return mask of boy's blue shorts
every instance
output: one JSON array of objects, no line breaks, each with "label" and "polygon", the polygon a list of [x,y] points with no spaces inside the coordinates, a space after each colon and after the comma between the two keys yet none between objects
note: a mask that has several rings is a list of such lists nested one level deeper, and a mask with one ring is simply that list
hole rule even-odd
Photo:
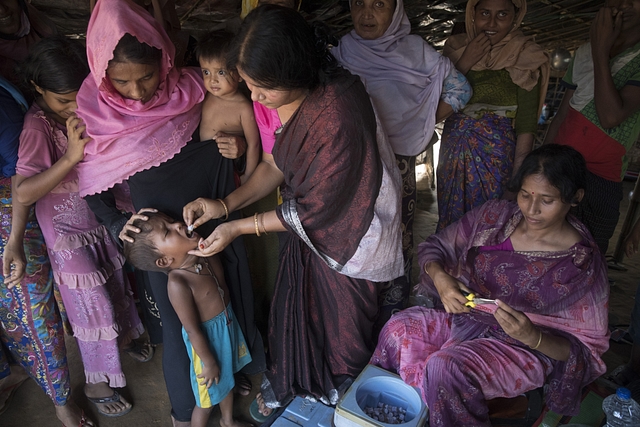
[{"label": "boy's blue shorts", "polygon": [[227,318],[224,311],[213,318],[201,324],[201,328],[207,339],[209,348],[216,359],[220,370],[220,376],[218,384],[213,384],[209,389],[199,383],[204,380],[196,377],[202,373],[203,364],[194,349],[184,328],[182,328],[182,335],[190,360],[190,373],[191,383],[197,406],[203,408],[209,408],[219,403],[232,391],[235,385],[234,374],[252,361],[246,342],[230,304],[226,308],[232,322],[227,326]]}]

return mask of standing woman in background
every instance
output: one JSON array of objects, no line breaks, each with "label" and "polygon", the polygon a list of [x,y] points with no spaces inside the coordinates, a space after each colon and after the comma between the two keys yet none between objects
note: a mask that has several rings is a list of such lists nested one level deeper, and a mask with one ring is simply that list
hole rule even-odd
[{"label": "standing woman in background", "polygon": [[404,268],[404,275],[394,280],[383,290],[381,323],[386,322],[394,310],[402,309],[410,291],[411,274],[413,255],[413,223],[417,199],[415,166],[417,156],[424,151],[434,134],[435,124],[463,107],[471,96],[471,89],[464,76],[458,72],[449,59],[443,57],[418,35],[410,35],[411,25],[404,9],[403,0],[367,0],[363,1],[351,1],[351,14],[355,29],[345,36],[331,52],[343,66],[361,78],[387,134],[402,177],[402,221]]},{"label": "standing woman in background", "polygon": [[577,49],[562,82],[566,89],[562,101],[546,135],[545,142],[570,145],[580,152],[587,161],[587,188],[583,202],[573,212],[589,229],[603,254],[607,252],[609,241],[615,232],[620,213],[620,204],[623,198],[623,181],[629,162],[628,153],[635,145],[640,133],[640,10],[638,1],[608,0],[598,12],[591,26],[590,41]]},{"label": "standing woman in background", "polygon": [[458,220],[466,212],[488,200],[504,197],[506,181],[518,170],[524,158],[532,150],[540,110],[546,94],[549,72],[549,61],[545,52],[519,29],[527,10],[526,0],[469,0],[466,9],[466,33],[453,36],[447,40],[443,52],[470,81],[474,94],[464,109],[447,119],[442,137],[437,177],[439,218],[437,231]]}]

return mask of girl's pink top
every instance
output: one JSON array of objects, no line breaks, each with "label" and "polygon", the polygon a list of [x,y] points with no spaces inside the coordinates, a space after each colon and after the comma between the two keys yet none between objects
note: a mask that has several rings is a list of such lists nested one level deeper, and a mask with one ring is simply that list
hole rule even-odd
[{"label": "girl's pink top", "polygon": [[[90,20],[87,33],[87,53],[91,73],[84,82],[77,96],[78,108],[77,113],[87,126],[86,133],[94,140],[85,145],[85,159],[77,165],[79,181],[79,192],[82,197],[104,191],[138,172],[158,165],[173,157],[190,139],[200,122],[201,102],[204,98],[205,90],[200,72],[194,69],[178,69],[174,67],[175,47],[160,24],[145,10],[129,0],[98,0]],[[160,83],[152,99],[144,103],[122,97],[114,88],[106,75],[106,71],[114,50],[120,40],[125,34],[131,34],[140,41],[162,50],[160,69]]]}]

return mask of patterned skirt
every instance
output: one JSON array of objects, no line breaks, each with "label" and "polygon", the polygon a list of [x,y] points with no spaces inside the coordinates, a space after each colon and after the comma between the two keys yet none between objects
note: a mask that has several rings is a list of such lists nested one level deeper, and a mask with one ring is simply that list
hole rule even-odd
[{"label": "patterned skirt", "polygon": [[439,231],[462,217],[465,213],[491,199],[499,199],[503,195],[506,184],[512,173],[516,138],[511,119],[490,113],[485,114],[478,120],[457,112],[446,121],[442,138],[437,175],[437,191],[439,218],[436,231]]},{"label": "patterned skirt", "polygon": [[[29,215],[24,240],[24,250],[27,261],[26,275],[21,284],[8,290],[0,274],[0,374],[0,378],[9,374],[8,358],[11,357],[21,364],[29,374],[40,386],[57,406],[65,405],[70,394],[70,385],[65,346],[63,324],[55,296],[56,291],[43,237],[32,209]],[[0,270],[3,264],[4,249],[11,231],[11,183],[9,178],[1,178],[0,183],[0,234],[2,242],[0,248]]]}]

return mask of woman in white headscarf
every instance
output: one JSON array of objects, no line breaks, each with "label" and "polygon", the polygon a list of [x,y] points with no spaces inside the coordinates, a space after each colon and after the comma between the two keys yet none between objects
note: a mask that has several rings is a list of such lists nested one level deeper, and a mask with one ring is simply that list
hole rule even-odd
[{"label": "woman in white headscarf", "polygon": [[537,122],[545,95],[549,73],[549,61],[545,51],[519,29],[527,10],[526,0],[469,0],[466,9],[466,34],[454,35],[447,40],[443,52],[467,78],[473,88],[473,96],[464,109],[446,120],[440,151],[440,159],[437,174],[439,219],[437,232],[461,218],[466,212],[488,200],[503,197],[506,183],[532,149]]},{"label": "woman in white headscarf", "polygon": [[344,67],[361,78],[371,98],[377,113],[387,133],[403,178],[402,209],[403,252],[405,265],[405,275],[397,279],[383,292],[382,319],[387,320],[393,309],[400,308],[409,293],[413,252],[413,222],[416,200],[415,158],[425,150],[434,133],[435,124],[463,107],[471,96],[470,86],[449,60],[438,53],[418,35],[410,35],[411,25],[405,12],[402,0],[352,0],[350,4],[354,29],[342,38],[332,53]]}]

